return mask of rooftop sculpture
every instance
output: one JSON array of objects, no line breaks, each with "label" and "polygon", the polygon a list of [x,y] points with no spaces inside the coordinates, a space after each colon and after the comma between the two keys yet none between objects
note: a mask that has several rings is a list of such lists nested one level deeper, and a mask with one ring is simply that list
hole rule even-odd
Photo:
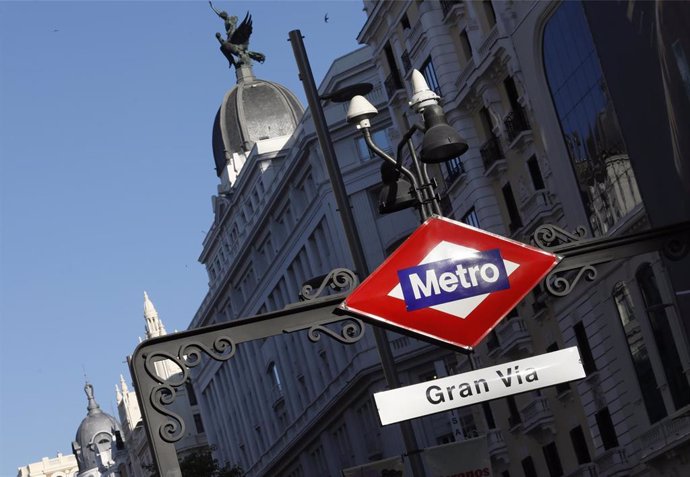
[{"label": "rooftop sculpture", "polygon": [[265,55],[261,53],[248,50],[249,40],[253,29],[251,15],[247,12],[242,22],[237,27],[238,17],[234,16],[229,16],[226,11],[219,11],[213,6],[211,1],[208,2],[212,10],[224,21],[225,33],[225,39],[219,31],[215,35],[220,44],[220,49],[223,54],[229,61],[230,67],[234,66],[238,68],[242,65],[249,65],[252,59],[261,63],[265,61]]}]

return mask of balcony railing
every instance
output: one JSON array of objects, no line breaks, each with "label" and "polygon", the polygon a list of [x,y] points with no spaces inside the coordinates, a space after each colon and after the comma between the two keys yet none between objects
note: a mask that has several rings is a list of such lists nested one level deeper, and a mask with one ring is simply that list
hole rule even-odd
[{"label": "balcony railing", "polygon": [[595,458],[595,462],[599,469],[600,474],[612,477],[619,476],[625,476],[629,475],[628,470],[630,467],[624,448],[616,447],[606,451],[601,455]]},{"label": "balcony railing", "polygon": [[398,80],[391,74],[385,79],[384,84],[385,89],[389,100],[393,98],[397,91],[401,90],[402,86]]},{"label": "balcony railing", "polygon": [[565,477],[598,477],[599,475],[597,465],[592,463],[584,464],[578,467],[573,471],[566,475]]},{"label": "balcony railing", "polygon": [[671,449],[689,440],[690,440],[690,417],[683,417],[679,418],[665,420],[657,424],[648,431],[641,435],[639,439],[640,445],[640,458],[644,460],[652,457],[659,452],[663,452]]},{"label": "balcony railing", "polygon": [[521,132],[530,130],[530,125],[522,108],[518,107],[507,115],[504,120],[504,124],[508,139],[511,143]]},{"label": "balcony railing", "polygon": [[497,162],[504,159],[504,156],[498,138],[492,134],[490,138],[480,147],[480,152],[485,170],[489,172]]},{"label": "balcony railing", "polygon": [[498,340],[502,349],[502,355],[505,355],[523,351],[528,352],[532,352],[531,337],[522,318],[517,317],[503,322],[497,329]]},{"label": "balcony railing", "polygon": [[524,427],[524,432],[528,433],[533,431],[542,430],[553,430],[554,420],[553,412],[551,411],[547,397],[539,397],[533,400],[524,408],[521,411]]}]

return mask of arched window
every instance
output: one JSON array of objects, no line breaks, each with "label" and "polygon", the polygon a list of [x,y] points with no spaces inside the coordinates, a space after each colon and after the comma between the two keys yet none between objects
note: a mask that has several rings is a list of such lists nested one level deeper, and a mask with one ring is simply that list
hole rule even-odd
[{"label": "arched window", "polygon": [[603,235],[618,223],[642,201],[640,195],[617,118],[599,62],[598,57],[581,3],[577,1],[562,2],[546,25],[543,38],[543,59],[547,80],[586,213],[594,235]]},{"label": "arched window", "polygon": [[282,391],[282,385],[280,376],[278,368],[275,362],[271,362],[268,367],[267,373],[268,373],[271,379],[274,386],[278,391]]},{"label": "arched window", "polygon": [[646,344],[643,338],[641,327],[634,310],[634,306],[627,286],[621,282],[615,286],[612,294],[625,335],[645,407],[650,422],[654,423],[665,417],[667,413],[653,370]]},{"label": "arched window", "polygon": [[639,268],[636,277],[661,361],[667,379],[670,392],[675,408],[678,409],[690,403],[690,386],[683,372],[683,367],[678,353],[666,308],[673,305],[669,303],[664,303],[651,265],[647,263]]}]

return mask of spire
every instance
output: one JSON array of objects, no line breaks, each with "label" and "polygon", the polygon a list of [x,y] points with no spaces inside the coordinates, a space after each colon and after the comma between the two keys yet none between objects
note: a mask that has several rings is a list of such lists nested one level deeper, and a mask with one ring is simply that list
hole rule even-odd
[{"label": "spire", "polygon": [[128,387],[126,382],[122,374],[120,376],[120,387],[123,393],[127,393],[128,391]]},{"label": "spire", "polygon": [[118,404],[122,401],[122,395],[117,385],[115,385],[116,396],[116,400]]},{"label": "spire", "polygon": [[86,382],[84,389],[87,397],[88,403],[87,405],[88,415],[93,415],[101,412],[100,407],[96,401],[94,396],[93,387],[90,383]]},{"label": "spire", "polygon": [[160,320],[157,312],[153,304],[149,298],[146,291],[144,291],[144,312],[146,335],[145,339],[161,336],[167,334],[163,324]]}]

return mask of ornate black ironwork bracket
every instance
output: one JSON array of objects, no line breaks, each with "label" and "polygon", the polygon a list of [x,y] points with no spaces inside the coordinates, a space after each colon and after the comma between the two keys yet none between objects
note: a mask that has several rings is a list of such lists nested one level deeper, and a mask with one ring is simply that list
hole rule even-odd
[{"label": "ornate black ironwork bracket", "polygon": [[650,229],[623,236],[591,239],[585,239],[585,228],[580,226],[573,234],[553,225],[542,225],[533,233],[533,240],[538,247],[559,255],[562,259],[545,279],[546,290],[552,295],[561,297],[569,294],[581,279],[592,281],[597,277],[596,265],[619,259],[659,250],[667,259],[678,260],[686,256],[690,250],[690,222],[684,222],[672,225]]},{"label": "ornate black ironwork bracket", "polygon": [[[182,477],[174,444],[184,436],[185,424],[180,416],[171,410],[170,406],[175,401],[177,390],[187,382],[190,376],[190,369],[200,364],[204,358],[219,361],[226,361],[232,358],[241,343],[285,333],[307,330],[310,341],[318,341],[322,333],[344,344],[351,344],[360,340],[364,334],[364,326],[360,320],[334,315],[333,311],[359,283],[354,273],[345,269],[338,269],[329,274],[331,280],[335,280],[341,293],[319,297],[317,293],[312,294],[309,300],[289,306],[282,310],[235,321],[213,325],[142,341],[128,361],[151,448],[152,457],[161,477]],[[173,363],[180,371],[167,377],[157,370],[162,362]],[[339,333],[325,326],[343,321]]]}]

